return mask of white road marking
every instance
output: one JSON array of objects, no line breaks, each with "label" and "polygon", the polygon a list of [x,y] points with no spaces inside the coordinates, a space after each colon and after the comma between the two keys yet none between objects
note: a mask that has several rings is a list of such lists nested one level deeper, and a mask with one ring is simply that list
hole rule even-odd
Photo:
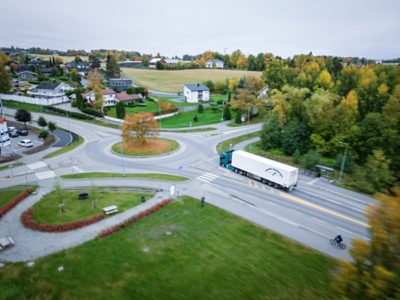
[{"label": "white road marking", "polygon": [[83,173],[83,170],[76,166],[73,166],[73,169],[77,171],[79,173]]},{"label": "white road marking", "polygon": [[195,179],[197,179],[204,182],[209,183],[210,181],[206,179],[200,178],[202,177],[198,177]]},{"label": "white road marking", "polygon": [[307,183],[307,184],[314,185],[314,183],[316,183],[320,178],[319,179],[318,177],[308,182]]},{"label": "white road marking", "polygon": [[35,173],[36,177],[40,180],[51,178],[55,177],[56,175],[54,171],[45,171],[43,172]]},{"label": "white road marking", "polygon": [[321,223],[326,224],[326,221],[324,221],[318,218],[314,217],[311,218]]},{"label": "white road marking", "polygon": [[197,177],[198,178],[195,178],[200,180],[208,183],[218,178],[220,176],[207,172]]},{"label": "white road marking", "polygon": [[27,165],[28,168],[32,170],[44,167],[48,166],[47,165],[47,164],[41,161],[40,162],[34,163]]}]

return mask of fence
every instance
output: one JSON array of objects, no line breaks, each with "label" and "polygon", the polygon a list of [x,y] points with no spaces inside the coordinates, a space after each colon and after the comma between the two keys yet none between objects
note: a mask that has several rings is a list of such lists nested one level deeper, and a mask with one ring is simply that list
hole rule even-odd
[{"label": "fence", "polygon": [[[164,114],[159,116],[158,116],[153,117],[157,120],[172,117],[179,113],[177,112],[173,112],[175,113]],[[124,122],[122,121],[124,120],[120,119],[107,116],[104,116],[104,117],[106,120],[120,124]]]},{"label": "fence", "polygon": [[0,94],[0,99],[3,100],[10,100],[25,103],[40,105],[51,105],[64,103],[69,101],[69,98],[66,96],[51,98],[49,99],[35,98],[23,96],[6,94]]}]

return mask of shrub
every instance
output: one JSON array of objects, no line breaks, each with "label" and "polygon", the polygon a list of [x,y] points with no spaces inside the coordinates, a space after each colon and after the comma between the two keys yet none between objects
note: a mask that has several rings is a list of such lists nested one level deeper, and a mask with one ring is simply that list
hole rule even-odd
[{"label": "shrub", "polygon": [[0,208],[0,217],[4,216],[5,214],[13,208],[19,203],[32,193],[33,190],[32,189],[28,189],[24,191],[23,191],[15,197],[10,201],[1,207]]},{"label": "shrub", "polygon": [[97,117],[103,117],[103,113],[99,111],[89,107],[84,107],[86,108],[81,109],[81,111],[87,114]]},{"label": "shrub", "polygon": [[198,111],[199,113],[203,113],[204,109],[202,104],[199,104],[198,107]]},{"label": "shrub", "polygon": [[57,107],[51,106],[43,106],[43,111],[52,112],[61,115],[65,116],[67,115],[73,118],[87,120],[92,120],[95,119],[91,116],[84,114],[76,112],[72,112],[61,109]]}]

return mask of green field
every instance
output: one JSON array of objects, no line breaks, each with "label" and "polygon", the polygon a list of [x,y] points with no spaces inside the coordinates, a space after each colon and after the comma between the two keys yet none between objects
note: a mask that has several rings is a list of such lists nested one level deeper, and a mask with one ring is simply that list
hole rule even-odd
[{"label": "green field", "polygon": [[[84,219],[94,215],[103,214],[102,208],[112,205],[117,205],[120,212],[137,205],[141,203],[141,196],[144,195],[148,199],[154,195],[154,192],[149,190],[143,190],[143,192],[136,192],[108,191],[97,188],[95,189],[73,190],[66,190],[54,191],[46,195],[32,207],[32,219],[40,223],[47,224],[62,224]],[[89,198],[85,200],[78,200],[77,195],[84,192],[89,192]],[[64,212],[61,212],[59,205],[64,202]],[[93,200],[96,200],[96,208],[93,207]]]},{"label": "green field", "polygon": [[230,139],[224,141],[218,144],[216,148],[217,148],[218,153],[224,152],[229,150],[229,146],[231,145],[234,146],[237,144],[250,139],[261,136],[259,131],[257,132],[255,132]]},{"label": "green field", "polygon": [[0,189],[0,207],[1,207],[10,201],[19,194],[25,190],[29,188],[34,189],[36,189],[36,185],[19,185],[21,186],[16,186],[8,188],[2,189]]},{"label": "green field", "polygon": [[[221,122],[222,114],[221,110],[213,111],[209,108],[204,108],[203,113],[200,113],[196,110],[192,111],[182,112],[175,116],[161,120],[161,128],[173,128],[190,127],[190,125],[193,127],[198,126],[217,123]],[[193,119],[196,114],[198,120],[196,123]]]},{"label": "green field", "polygon": [[[336,299],[330,285],[336,263],[331,259],[215,207],[206,204],[205,208],[200,208],[199,202],[185,197],[179,201],[175,201],[146,218],[106,238],[93,240],[77,247],[37,260],[34,268],[28,268],[25,263],[9,264],[0,271],[0,299],[174,299],[230,299]],[[58,266],[64,266],[64,273],[57,272]],[[165,231],[170,231],[172,235],[166,235]],[[149,252],[142,251],[146,246]]]},{"label": "green field", "polygon": [[4,170],[13,168],[18,167],[24,164],[21,162],[17,162],[15,163],[8,164],[6,165],[0,166],[0,170]]},{"label": "green field", "polygon": [[171,70],[153,70],[145,69],[121,68],[124,77],[132,79],[134,83],[152,90],[171,92],[181,92],[183,89],[183,84],[188,83],[201,83],[207,80],[217,81],[224,80],[227,78],[240,78],[244,76],[253,76],[258,78],[261,76],[261,72],[250,71],[232,70],[201,69],[179,70],[169,71]]},{"label": "green field", "polygon": [[62,175],[61,178],[66,179],[72,179],[95,178],[139,178],[152,179],[159,180],[172,181],[176,182],[190,180],[185,177],[168,174],[154,173],[130,173],[124,174],[120,173],[100,172],[89,172],[85,173],[72,174]]}]

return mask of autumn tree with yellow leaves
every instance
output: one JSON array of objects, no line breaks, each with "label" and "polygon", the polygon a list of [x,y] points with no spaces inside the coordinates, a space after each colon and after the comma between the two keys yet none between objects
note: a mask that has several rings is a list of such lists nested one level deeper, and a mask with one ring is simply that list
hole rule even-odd
[{"label": "autumn tree with yellow leaves", "polygon": [[158,135],[159,124],[151,113],[145,112],[143,113],[133,114],[125,116],[123,125],[122,126],[122,135],[123,143],[124,147],[128,149],[137,145],[141,145],[146,144],[149,139]]},{"label": "autumn tree with yellow leaves", "polygon": [[340,265],[340,273],[334,282],[334,288],[338,294],[348,299],[361,299],[365,300],[382,299],[399,299],[400,291],[400,188],[396,187],[393,191],[394,195],[378,194],[377,197],[380,201],[380,205],[372,208],[368,214],[371,237],[371,241],[367,242],[363,240],[354,240],[350,252],[354,261],[353,263],[343,261]]}]

